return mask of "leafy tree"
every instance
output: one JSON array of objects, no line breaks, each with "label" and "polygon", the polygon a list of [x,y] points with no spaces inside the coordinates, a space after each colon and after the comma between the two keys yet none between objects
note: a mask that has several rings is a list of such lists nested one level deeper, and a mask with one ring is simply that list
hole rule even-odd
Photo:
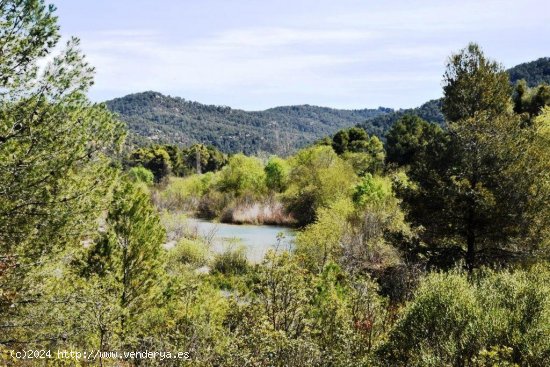
[{"label": "leafy tree", "polygon": [[171,173],[172,169],[170,156],[163,147],[151,147],[149,148],[140,148],[131,153],[130,158],[132,165],[138,166],[142,166],[154,173],[155,183],[159,183]]},{"label": "leafy tree", "polygon": [[[524,253],[537,249],[547,241],[545,211],[543,202],[548,199],[548,189],[544,177],[548,167],[549,149],[539,147],[540,139],[544,140],[548,133],[541,130],[523,129],[519,118],[511,116],[493,118],[478,116],[475,120],[469,119],[452,126],[449,145],[444,149],[437,148],[434,154],[428,151],[422,160],[411,169],[411,177],[418,185],[417,190],[411,190],[407,198],[413,223],[424,225],[423,239],[429,244],[447,245],[459,249],[458,256],[463,253],[467,266],[471,269],[480,261],[494,260],[503,261],[510,257],[508,251]],[[441,255],[451,261],[450,253],[446,251]]]},{"label": "leafy tree", "polygon": [[174,145],[164,145],[160,147],[165,150],[168,154],[170,158],[171,173],[177,176],[184,176],[187,172],[182,150],[178,146]]},{"label": "leafy tree", "polygon": [[385,155],[383,144],[376,136],[369,137],[366,131],[360,127],[354,127],[338,131],[334,136],[332,140],[332,146],[335,152],[340,155],[353,166],[355,173],[361,176],[368,172],[380,171],[383,167]]},{"label": "leafy tree", "polygon": [[444,96],[442,110],[448,122],[452,123],[461,120],[475,117],[476,113],[483,111],[492,115],[498,115],[508,112],[511,107],[510,95],[511,91],[508,75],[501,65],[485,57],[480,47],[474,43],[470,43],[467,47],[452,55],[449,59],[443,80],[443,86]]},{"label": "leafy tree", "polygon": [[247,157],[241,154],[238,154],[231,157],[227,165],[221,170],[218,185],[221,192],[230,192],[235,193],[238,197],[246,194],[255,195],[262,194],[265,190],[265,173],[262,165],[259,159],[252,157]]},{"label": "leafy tree", "polygon": [[305,267],[314,273],[320,273],[328,262],[339,262],[343,254],[344,236],[349,230],[349,226],[348,217],[353,213],[353,206],[349,199],[343,199],[332,204],[325,208],[320,208],[317,214],[317,218],[314,223],[310,224],[297,234],[296,239],[296,247],[295,252],[300,258]]},{"label": "leafy tree", "polygon": [[270,157],[264,169],[266,176],[266,182],[267,188],[273,191],[278,193],[282,192],[287,188],[288,184],[290,170],[290,166],[288,165],[287,161],[278,157],[274,156]]},{"label": "leafy tree", "polygon": [[430,142],[436,139],[440,139],[444,131],[437,125],[429,123],[419,117],[412,115],[405,115],[396,122],[390,129],[386,137],[387,161],[403,166],[411,164],[414,160],[418,159],[419,154],[423,151]]},{"label": "leafy tree", "polygon": [[541,113],[543,107],[550,105],[550,85],[546,84],[542,84],[533,88],[529,88],[524,80],[520,80],[516,85],[514,93],[514,111],[519,114],[526,113],[530,119]]},{"label": "leafy tree", "polygon": [[313,222],[316,217],[316,213],[319,208],[328,206],[332,203],[348,196],[357,178],[351,167],[334,153],[332,148],[324,146],[315,146],[300,151],[290,159],[291,168],[290,177],[290,184],[284,195],[285,204],[289,210],[301,224],[307,224]]},{"label": "leafy tree", "polygon": [[2,53],[0,57],[0,85],[7,90],[1,91],[2,98],[6,98],[16,90],[21,92],[24,86],[32,85],[34,76],[38,69],[36,61],[48,55],[58,42],[59,38],[59,28],[57,22],[57,18],[54,14],[56,9],[53,5],[45,6],[44,1],[32,0],[30,1],[3,1],[0,5],[0,15],[2,22],[0,29],[0,36],[2,47]]},{"label": "leafy tree", "polygon": [[[206,146],[202,144],[194,144],[183,152],[188,172],[196,172],[198,167],[200,168],[200,172],[203,173],[218,171],[227,163],[227,156],[212,146]],[[199,159],[199,165],[197,165],[197,159]]]},{"label": "leafy tree", "polygon": [[338,131],[334,136],[332,142],[332,146],[336,153],[340,155],[347,152],[357,153],[358,152],[366,152],[375,155],[383,151],[383,147],[379,139],[375,136],[370,137],[364,129],[360,127],[354,127]]}]

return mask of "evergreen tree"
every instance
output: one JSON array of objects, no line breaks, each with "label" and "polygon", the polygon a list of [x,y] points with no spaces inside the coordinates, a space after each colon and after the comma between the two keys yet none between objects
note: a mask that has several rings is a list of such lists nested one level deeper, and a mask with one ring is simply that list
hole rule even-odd
[{"label": "evergreen tree", "polygon": [[108,285],[104,288],[115,298],[121,311],[118,317],[118,328],[122,342],[128,342],[131,335],[138,335],[143,331],[136,327],[144,313],[157,304],[162,287],[163,277],[162,247],[166,234],[159,217],[152,205],[148,196],[130,183],[122,182],[114,192],[112,204],[107,217],[105,234],[90,248],[85,265],[82,269],[82,274],[86,277],[94,276],[93,281]]},{"label": "evergreen tree", "polygon": [[496,115],[508,112],[511,108],[511,88],[508,75],[502,66],[496,62],[486,58],[480,47],[474,43],[470,43],[467,47],[452,55],[449,59],[443,79],[443,87],[444,95],[442,107],[446,120],[450,123],[469,118],[473,118],[477,113],[482,111]]},{"label": "evergreen tree", "polygon": [[[511,256],[524,255],[543,246],[548,237],[545,229],[549,224],[542,208],[548,199],[547,173],[549,169],[550,151],[542,142],[548,139],[548,129],[542,121],[532,127],[524,128],[520,118],[507,110],[510,104],[509,87],[496,63],[487,60],[476,45],[470,45],[468,50],[453,56],[446,75],[456,75],[454,81],[448,84],[445,93],[444,105],[451,124],[445,137],[431,142],[419,159],[411,165],[410,176],[417,185],[409,188],[406,198],[410,211],[409,219],[423,228],[422,239],[431,246],[431,254],[451,263],[462,256],[467,266],[471,271],[479,262],[508,260]],[[442,252],[442,247],[451,248]]]},{"label": "evergreen tree", "polygon": [[[71,39],[60,54],[52,58],[45,68],[38,67],[44,58],[51,54],[59,39],[58,28],[53,6],[45,6],[43,0],[16,0],[0,2],[0,102],[0,269],[0,317],[2,325],[13,325],[26,320],[23,315],[41,296],[36,287],[27,277],[29,273],[49,264],[55,255],[72,246],[81,246],[81,242],[97,230],[97,219],[108,203],[107,198],[116,174],[108,156],[118,149],[124,134],[123,126],[103,106],[91,103],[85,95],[92,82],[93,70],[80,52],[78,39]],[[42,323],[30,321],[25,328],[10,327],[6,338],[15,342],[34,340],[35,330]],[[32,338],[19,337],[26,334]]]},{"label": "evergreen tree", "polygon": [[387,153],[387,161],[403,166],[411,164],[421,153],[425,149],[427,145],[435,139],[440,139],[444,131],[437,125],[429,123],[417,116],[411,115],[405,115],[396,122],[390,129],[387,135],[386,149]]}]

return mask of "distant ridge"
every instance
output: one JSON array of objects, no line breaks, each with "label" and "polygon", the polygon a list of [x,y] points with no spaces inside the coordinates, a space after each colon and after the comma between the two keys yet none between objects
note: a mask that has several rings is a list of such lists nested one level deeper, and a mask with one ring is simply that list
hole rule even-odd
[{"label": "distant ridge", "polygon": [[[129,142],[136,145],[145,145],[154,143],[188,145],[198,142],[212,145],[228,153],[244,152],[246,154],[272,154],[287,155],[304,146],[344,128],[357,125],[363,127],[369,133],[383,138],[390,126],[404,114],[415,114],[432,123],[443,124],[444,118],[441,112],[441,99],[431,100],[416,108],[397,110],[387,108],[347,110],[307,105],[283,106],[260,111],[245,111],[224,106],[207,105],[177,97],[166,96],[157,92],[149,91],[114,99],[106,102],[108,108],[119,115],[121,119],[127,123],[130,133]],[[508,70],[512,84],[521,79],[525,79],[530,87],[545,82],[550,84],[550,57],[545,57],[534,61],[520,64]]]},{"label": "distant ridge", "polygon": [[[444,124],[444,117],[441,111],[442,99],[431,100],[416,108],[393,111],[393,112],[371,118],[357,125],[369,130],[371,126],[381,127],[387,129],[400,118],[406,114],[410,114],[419,116],[429,122],[440,124]],[[542,83],[546,83],[550,84],[550,57],[545,57],[534,61],[520,64],[507,70],[510,76],[510,82],[514,85],[518,80],[525,79],[529,87],[533,87]]]},{"label": "distant ridge", "polygon": [[[306,105],[275,107],[267,110],[250,112],[223,106],[206,105],[176,97],[165,96],[157,92],[148,91],[129,95],[106,102],[109,109],[116,113],[127,123],[131,134],[130,141],[136,144],[165,143],[183,145],[188,145],[197,142],[213,145],[227,153],[243,152],[247,154],[257,154],[263,152],[285,155],[320,138],[334,133],[340,129],[355,125],[368,119],[394,111],[387,108],[352,110],[344,110]],[[384,130],[373,128],[371,133],[379,134]]]}]

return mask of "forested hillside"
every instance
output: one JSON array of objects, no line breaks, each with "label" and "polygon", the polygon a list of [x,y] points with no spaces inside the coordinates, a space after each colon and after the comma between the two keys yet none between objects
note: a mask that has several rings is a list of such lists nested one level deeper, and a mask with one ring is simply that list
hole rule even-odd
[{"label": "forested hillside", "polygon": [[510,77],[510,81],[513,83],[517,82],[518,80],[525,79],[529,87],[533,87],[538,85],[542,83],[546,83],[550,84],[550,57],[544,57],[533,61],[520,64],[508,70]]},{"label": "forested hillside", "polygon": [[[360,127],[374,131],[379,130],[385,134],[389,128],[398,120],[405,115],[415,115],[427,121],[441,125],[444,121],[444,117],[441,109],[442,99],[431,100],[416,108],[398,110],[385,114],[373,117],[359,124]],[[534,61],[520,64],[507,70],[510,77],[510,81],[514,86],[517,81],[524,79],[529,87],[534,87],[542,83],[550,83],[550,58],[545,57]]]},{"label": "forested hillside", "polygon": [[[243,152],[247,154],[266,152],[285,155],[324,136],[332,134],[340,129],[354,125],[367,119],[387,113],[392,110],[383,108],[356,110],[342,110],[306,105],[271,108],[264,111],[250,112],[223,106],[206,105],[176,97],[165,96],[156,92],[144,92],[130,95],[107,102],[107,106],[114,112],[118,113],[121,119],[126,122],[132,134],[131,141],[138,144],[157,143],[166,143],[182,145],[189,145],[196,142],[214,146],[226,152]],[[367,130],[372,133],[379,133],[379,129]]]},{"label": "forested hillside", "polygon": [[[140,145],[147,145],[151,143],[172,144],[187,146],[197,142],[213,146],[227,153],[243,152],[250,155],[265,152],[287,155],[320,138],[330,135],[343,128],[358,125],[369,133],[383,138],[388,130],[398,119],[407,114],[416,115],[430,122],[442,124],[444,120],[441,110],[441,99],[431,100],[416,108],[395,110],[381,107],[377,109],[346,110],[306,105],[276,107],[267,110],[250,112],[223,106],[206,105],[177,97],[165,96],[156,92],[142,92],[108,101],[107,106],[128,124],[130,132],[129,142]],[[512,84],[521,79],[525,79],[530,87],[546,82],[550,82],[550,58],[546,57],[535,61],[521,64],[508,70]]]},{"label": "forested hillside", "polygon": [[415,115],[427,121],[441,125],[444,123],[444,117],[441,111],[442,99],[434,99],[436,100],[431,100],[416,108],[396,110],[389,113],[371,118],[357,125],[367,130],[370,127],[377,130],[377,135],[383,138],[391,126],[402,117],[406,115]]}]

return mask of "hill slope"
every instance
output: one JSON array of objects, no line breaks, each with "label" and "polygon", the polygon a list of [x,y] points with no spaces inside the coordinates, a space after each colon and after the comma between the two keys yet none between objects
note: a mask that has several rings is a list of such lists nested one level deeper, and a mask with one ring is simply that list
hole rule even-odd
[{"label": "hill slope", "polygon": [[550,57],[544,57],[531,62],[523,63],[509,69],[508,72],[509,73],[511,82],[515,84],[516,81],[523,79],[525,79],[529,87],[533,87],[539,84],[544,83],[550,84]]},{"label": "hill slope", "polygon": [[[373,117],[357,125],[367,129],[373,126],[380,127],[384,132],[394,123],[405,114],[411,114],[419,116],[429,122],[443,124],[444,122],[444,117],[441,111],[442,99],[438,99],[428,101],[419,107],[410,109],[397,110],[387,114]],[[542,83],[546,83],[550,84],[550,58],[546,57],[530,62],[524,63],[508,69],[511,84],[515,84],[518,80],[525,79],[529,87],[533,87]]]},{"label": "hill slope", "polygon": [[[130,142],[138,144],[163,143],[186,145],[198,142],[210,144],[228,153],[241,152],[248,154],[263,152],[285,155],[322,137],[333,134],[340,129],[356,125],[365,128],[369,134],[375,134],[382,137],[393,123],[405,114],[414,114],[434,123],[442,124],[444,120],[441,110],[441,99],[431,100],[416,108],[400,110],[386,108],[350,110],[304,105],[278,107],[262,111],[249,112],[222,106],[206,105],[176,97],[165,96],[156,92],[146,92],[129,95],[106,102],[107,106],[128,124],[130,132]],[[550,57],[545,57],[534,61],[521,64],[508,70],[512,84],[521,79],[525,79],[531,87],[543,82],[550,83]]]},{"label": "hill slope", "polygon": [[[117,113],[128,125],[131,135],[129,141],[140,144],[154,142],[187,145],[197,142],[213,145],[226,152],[243,152],[247,154],[262,152],[287,154],[322,137],[332,134],[342,128],[352,126],[373,117],[393,111],[386,108],[354,110],[342,110],[306,105],[273,108],[263,111],[249,112],[222,106],[206,105],[176,97],[165,96],[156,92],[145,92],[130,95],[106,102],[110,110]],[[374,130],[370,133],[380,133]]]}]

